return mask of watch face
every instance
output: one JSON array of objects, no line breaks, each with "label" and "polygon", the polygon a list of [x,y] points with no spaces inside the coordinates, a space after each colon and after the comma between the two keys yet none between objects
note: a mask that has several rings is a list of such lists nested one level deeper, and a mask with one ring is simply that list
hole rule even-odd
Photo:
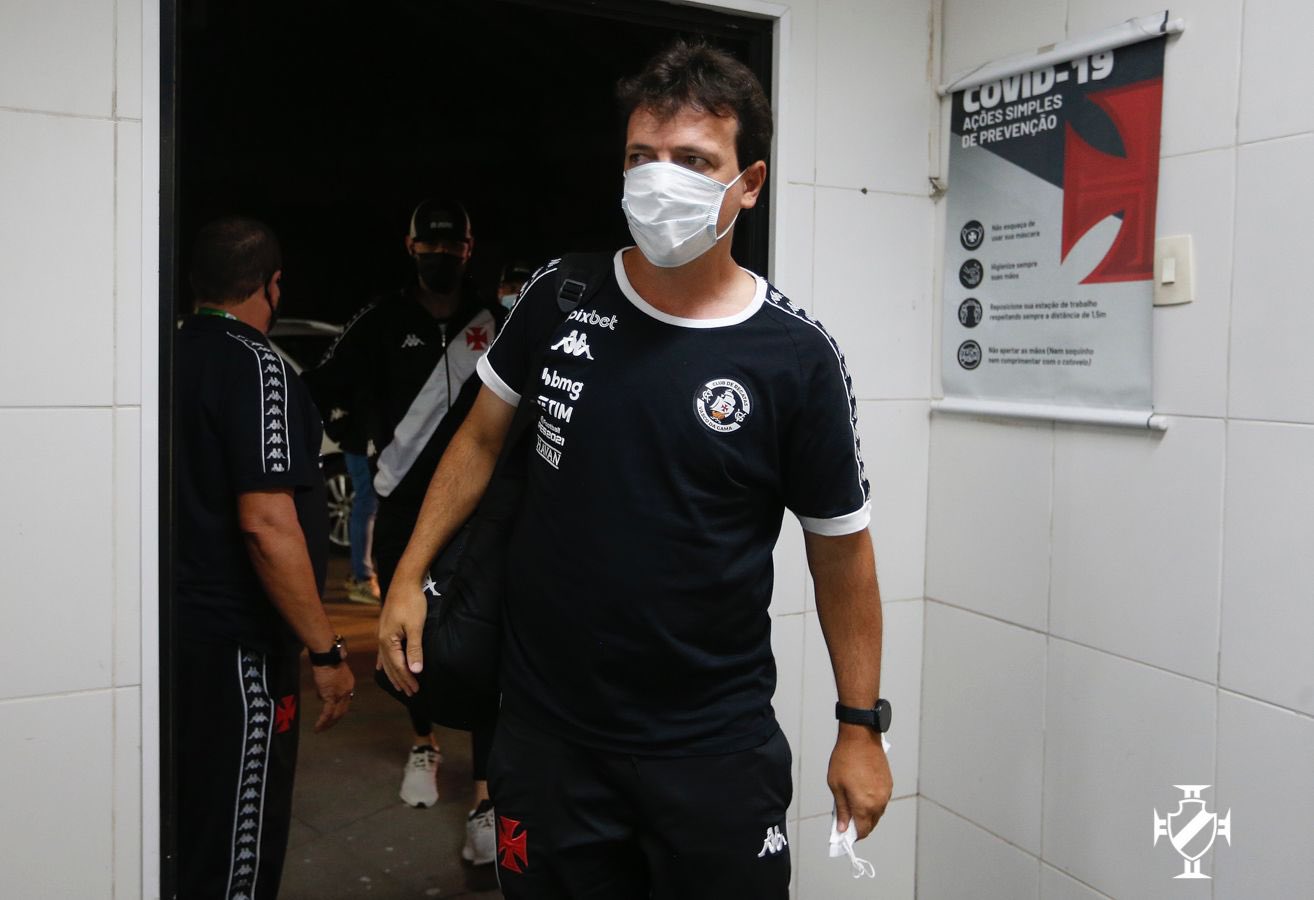
[{"label": "watch face", "polygon": [[889,729],[892,715],[891,705],[884,699],[879,700],[875,708],[878,730],[883,733]]}]

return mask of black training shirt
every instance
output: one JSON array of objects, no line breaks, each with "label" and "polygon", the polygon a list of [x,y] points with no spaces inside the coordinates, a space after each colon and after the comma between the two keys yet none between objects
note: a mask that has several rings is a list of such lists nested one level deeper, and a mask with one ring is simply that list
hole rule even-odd
[{"label": "black training shirt", "polygon": [[[602,288],[564,322],[557,308],[552,264],[534,276],[478,369],[482,381],[510,404],[528,390],[540,409],[530,436],[528,490],[512,540],[503,679],[504,707],[578,742],[621,752],[668,754],[731,752],[761,743],[776,727],[771,705],[776,676],[770,641],[771,554],[787,506],[810,532],[832,536],[858,531],[868,524],[868,492],[856,429],[856,405],[843,356],[823,327],[760,278],[750,306],[725,319],[682,320],[651,307],[631,288],[618,253]],[[540,336],[550,333],[550,349],[538,372],[526,372]]]},{"label": "black training shirt", "polygon": [[319,414],[299,376],[269,345],[260,331],[234,319],[196,314],[184,320],[175,345],[175,379],[173,472],[177,507],[176,594],[179,631],[193,640],[240,643],[256,649],[273,650],[292,646],[298,640],[267,597],[251,563],[239,525],[237,502],[239,493],[272,488],[291,488],[321,595],[324,585],[328,540],[325,487],[319,464],[321,426]]}]

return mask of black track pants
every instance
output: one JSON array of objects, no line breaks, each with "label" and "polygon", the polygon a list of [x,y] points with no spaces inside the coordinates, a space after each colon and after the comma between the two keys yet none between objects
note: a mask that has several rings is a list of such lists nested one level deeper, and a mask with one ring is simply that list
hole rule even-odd
[{"label": "black track pants", "polygon": [[189,900],[270,900],[277,896],[290,827],[293,781],[299,731],[299,654],[268,654],[239,647],[179,641],[177,660],[178,855],[179,897]]},{"label": "black track pants", "polygon": [[791,752],[779,729],[761,746],[736,753],[687,757],[645,757],[595,751],[559,739],[505,714],[499,719],[489,764],[490,788],[496,812],[498,842],[497,871],[506,900],[641,900],[723,900],[736,897],[770,900],[787,898],[791,870],[785,815],[792,795]]}]

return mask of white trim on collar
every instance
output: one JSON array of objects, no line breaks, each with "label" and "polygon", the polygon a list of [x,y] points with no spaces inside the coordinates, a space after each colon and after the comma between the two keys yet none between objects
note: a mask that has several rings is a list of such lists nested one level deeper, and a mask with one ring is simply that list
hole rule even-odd
[{"label": "white trim on collar", "polygon": [[652,318],[664,323],[681,327],[703,329],[725,327],[741,323],[752,317],[764,304],[766,293],[766,281],[760,276],[746,269],[742,270],[753,276],[756,286],[752,300],[745,308],[731,316],[701,319],[680,317],[661,311],[643,299],[631,284],[625,271],[622,255],[630,246],[616,252],[614,259],[614,270],[616,279],[623,295],[639,310]]}]

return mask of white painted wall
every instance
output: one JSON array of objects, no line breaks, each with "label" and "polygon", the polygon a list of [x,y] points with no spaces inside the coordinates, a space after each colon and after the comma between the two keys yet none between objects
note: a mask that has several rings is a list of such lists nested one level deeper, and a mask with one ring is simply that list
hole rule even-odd
[{"label": "white painted wall", "polygon": [[7,587],[0,594],[5,678],[0,680],[0,837],[4,896],[64,898],[136,897],[141,893],[140,437],[142,396],[140,239],[142,71],[140,0],[6,0],[0,10],[0,342],[0,551]]},{"label": "white painted wall", "polygon": [[[1314,874],[1308,864],[1314,806],[1314,552],[1314,375],[1304,353],[1314,324],[1306,271],[1314,229],[1314,106],[1306,97],[1314,61],[1298,39],[1314,26],[1314,7],[1304,0],[1182,0],[1170,7],[1188,26],[1167,48],[1158,233],[1195,235],[1198,300],[1154,312],[1155,408],[1171,420],[1167,434],[939,417],[931,423],[918,872],[919,897],[1314,897]],[[1124,0],[942,0],[945,77],[991,59],[1074,37],[1162,8]],[[1174,784],[1211,784],[1210,808],[1234,809],[1235,839],[1205,857],[1213,882],[1173,881],[1182,863],[1170,847],[1151,848],[1151,814],[1176,809]]]}]

